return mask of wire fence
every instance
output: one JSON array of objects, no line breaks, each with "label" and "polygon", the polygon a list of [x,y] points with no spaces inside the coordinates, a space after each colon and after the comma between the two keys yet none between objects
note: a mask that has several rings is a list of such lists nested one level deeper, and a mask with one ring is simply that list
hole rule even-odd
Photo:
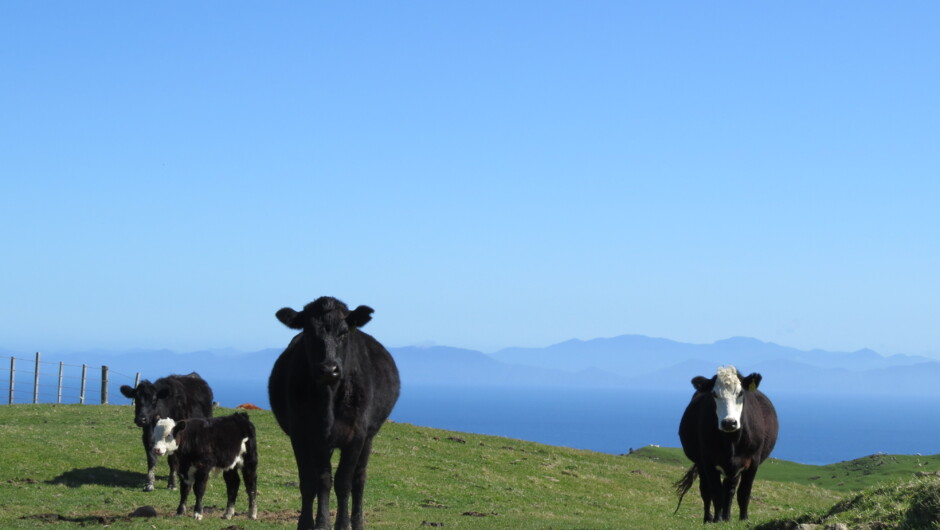
[{"label": "wire fence", "polygon": [[140,380],[140,372],[132,376],[111,370],[106,366],[94,366],[71,364],[60,362],[41,361],[41,354],[37,352],[34,359],[0,355],[0,379],[6,387],[0,387],[0,404],[6,396],[6,404],[27,403],[92,404],[108,404],[114,399],[124,399],[120,392],[112,392],[111,388],[118,389],[123,383],[136,387]]}]

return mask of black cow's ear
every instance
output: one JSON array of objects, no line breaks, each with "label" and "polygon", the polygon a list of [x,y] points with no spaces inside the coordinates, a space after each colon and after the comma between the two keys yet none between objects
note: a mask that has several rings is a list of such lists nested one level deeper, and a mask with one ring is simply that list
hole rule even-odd
[{"label": "black cow's ear", "polygon": [[300,318],[299,318],[301,314],[290,308],[285,307],[277,311],[276,314],[277,319],[286,326],[293,329],[303,329],[303,324]]},{"label": "black cow's ear", "polygon": [[346,317],[346,321],[349,326],[358,327],[362,327],[372,319],[371,314],[375,311],[371,308],[364,305],[360,305]]},{"label": "black cow's ear", "polygon": [[168,388],[161,388],[157,393],[156,395],[157,399],[164,399],[170,396],[170,389]]},{"label": "black cow's ear", "polygon": [[702,376],[698,376],[693,378],[691,382],[693,386],[697,391],[702,392],[710,392],[713,386],[714,382],[714,378],[710,379],[706,378]]},{"label": "black cow's ear", "polygon": [[742,384],[745,389],[749,391],[756,391],[762,379],[761,374],[757,373],[752,373],[746,377],[742,378]]},{"label": "black cow's ear", "polygon": [[123,385],[120,387],[120,391],[126,398],[134,399],[136,395],[136,389],[131,387],[128,385]]}]

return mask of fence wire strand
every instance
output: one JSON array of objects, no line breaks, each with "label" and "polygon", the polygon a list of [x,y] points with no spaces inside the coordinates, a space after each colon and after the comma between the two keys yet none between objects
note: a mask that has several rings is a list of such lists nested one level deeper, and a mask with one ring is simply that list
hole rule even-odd
[{"label": "fence wire strand", "polygon": [[[107,386],[103,377],[88,377],[89,372],[100,374],[104,366],[93,366],[51,361],[39,361],[40,367],[38,378],[35,370],[36,358],[25,358],[6,355],[0,355],[0,398],[0,404],[53,403],[78,403],[95,404],[100,403],[103,389],[108,404],[120,402],[126,399],[121,393],[112,391],[120,382],[134,383],[139,374],[133,376],[107,369],[106,376]],[[84,379],[79,375],[68,374],[77,370],[84,370],[86,374]],[[12,371],[7,363],[12,360],[18,365]],[[82,382],[82,386],[75,386],[77,382]],[[81,395],[84,386],[84,396]]]}]

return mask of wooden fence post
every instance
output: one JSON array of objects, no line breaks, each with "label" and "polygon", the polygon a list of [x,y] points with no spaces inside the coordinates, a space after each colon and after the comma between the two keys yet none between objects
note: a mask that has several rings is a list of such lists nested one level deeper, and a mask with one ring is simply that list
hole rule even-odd
[{"label": "wooden fence post", "polygon": [[103,365],[102,368],[101,400],[102,405],[108,405],[108,367]]},{"label": "wooden fence post", "polygon": [[83,364],[82,367],[81,381],[80,396],[80,404],[84,404],[85,402],[86,377],[87,371],[87,365]]},{"label": "wooden fence post", "polygon": [[40,369],[40,352],[36,352],[35,357],[34,387],[33,394],[33,403],[38,404],[39,381]]},{"label": "wooden fence post", "polygon": [[10,405],[14,404],[14,392],[15,370],[15,362],[16,358],[11,356],[10,372],[9,393],[9,403]]},{"label": "wooden fence post", "polygon": [[64,364],[61,360],[59,364],[58,382],[57,403],[60,404],[62,403],[62,394],[63,374]]}]

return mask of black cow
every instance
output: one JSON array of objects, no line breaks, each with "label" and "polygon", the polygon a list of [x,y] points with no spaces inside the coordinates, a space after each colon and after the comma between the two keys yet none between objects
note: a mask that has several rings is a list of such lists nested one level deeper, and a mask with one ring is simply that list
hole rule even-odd
[{"label": "black cow", "polygon": [[[300,313],[287,307],[278,311],[275,316],[288,327],[300,330],[275,363],[269,381],[269,395],[271,407],[281,428],[290,437],[298,469],[302,503],[298,529],[308,529],[314,526],[312,506],[315,496],[317,500],[316,528],[330,528],[329,501],[332,478],[331,454],[336,447],[342,451],[335,477],[337,502],[336,525],[338,529],[363,529],[363,493],[366,480],[366,469],[374,437],[388,417],[399,395],[400,383],[396,365],[387,350],[371,336],[357,329],[370,321],[373,309],[361,305],[351,312],[342,301],[329,297],[322,297],[307,305]],[[350,519],[348,504],[350,491],[352,495],[352,514]]]},{"label": "black cow", "polygon": [[216,418],[196,418],[184,420],[161,419],[157,422],[153,435],[153,450],[156,455],[166,454],[178,457],[180,481],[180,501],[176,515],[184,515],[190,488],[197,498],[193,513],[195,519],[202,520],[202,502],[211,470],[221,470],[226,484],[228,503],[222,519],[231,519],[235,512],[235,503],[240,482],[238,472],[241,468],[249,501],[249,519],[256,519],[257,470],[258,458],[255,429],[247,414],[243,412]]},{"label": "black cow", "polygon": [[[697,475],[700,475],[700,490],[704,506],[704,522],[729,520],[732,500],[736,489],[741,521],[747,519],[751,489],[758,467],[770,454],[776,442],[778,431],[778,422],[775,410],[769,399],[757,389],[763,377],[756,372],[744,377],[732,366],[718,368],[717,375],[710,379],[700,376],[693,378],[692,383],[696,391],[682,417],[679,429],[679,435],[685,454],[694,464],[676,485],[680,506],[682,498],[691,487]],[[715,509],[714,519],[711,513],[712,503]]]},{"label": "black cow", "polygon": [[[152,383],[147,380],[141,381],[135,389],[125,384],[119,389],[123,395],[135,400],[135,412],[134,423],[142,428],[142,442],[146,453],[148,468],[147,482],[143,491],[153,491],[157,458],[152,451],[154,425],[159,418],[181,418],[212,417],[213,394],[211,388],[196,372],[185,375],[172,375],[158,379]],[[168,488],[176,489],[177,459],[170,455],[168,462],[170,469]]]}]

